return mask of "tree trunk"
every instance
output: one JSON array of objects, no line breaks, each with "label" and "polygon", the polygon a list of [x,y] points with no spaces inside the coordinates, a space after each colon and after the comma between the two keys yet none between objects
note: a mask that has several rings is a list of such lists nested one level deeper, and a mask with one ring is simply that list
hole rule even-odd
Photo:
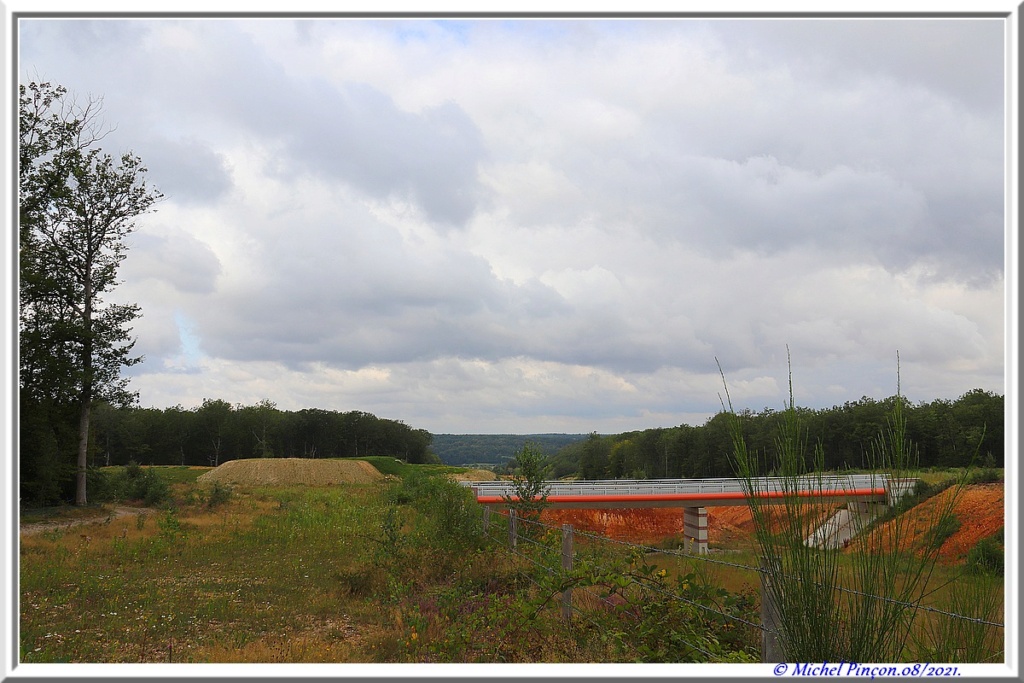
[{"label": "tree trunk", "polygon": [[79,437],[77,461],[76,486],[76,495],[75,504],[79,506],[87,505],[86,478],[90,412],[90,401],[87,396],[83,396],[79,419]]},{"label": "tree trunk", "polygon": [[84,281],[84,297],[82,314],[85,333],[83,338],[81,364],[82,376],[81,405],[79,419],[79,437],[77,461],[75,505],[82,506],[87,505],[86,479],[90,416],[93,388],[93,377],[92,308],[94,295],[92,285],[92,262],[90,258],[86,263],[86,271]]}]

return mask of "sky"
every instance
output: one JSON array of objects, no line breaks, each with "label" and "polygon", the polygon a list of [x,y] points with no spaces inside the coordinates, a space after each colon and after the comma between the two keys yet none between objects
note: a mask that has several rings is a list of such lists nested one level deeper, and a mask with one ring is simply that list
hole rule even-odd
[{"label": "sky", "polygon": [[1004,395],[1009,337],[1007,286],[1016,265],[1007,259],[1006,19],[507,18],[189,18],[20,19],[17,25],[19,80],[61,83],[80,99],[103,98],[104,151],[139,155],[164,199],[136,222],[118,287],[106,300],[142,306],[133,330],[143,362],[125,371],[142,407],[198,406],[207,397],[247,406],[267,398],[283,409],[362,410],[436,433],[613,433],[704,422],[723,408],[723,376],[736,409],[783,408],[791,377],[796,404],[819,409],[902,392],[911,401],[953,400],[976,387]]}]

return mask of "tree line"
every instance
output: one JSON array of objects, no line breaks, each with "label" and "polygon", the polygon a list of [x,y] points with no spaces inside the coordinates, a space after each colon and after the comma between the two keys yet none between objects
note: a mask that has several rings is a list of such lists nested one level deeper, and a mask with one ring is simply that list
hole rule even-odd
[{"label": "tree line", "polygon": [[[93,407],[88,468],[134,463],[154,465],[216,466],[230,460],[248,458],[337,458],[385,455],[401,458],[411,463],[438,462],[429,449],[432,435],[425,430],[412,428],[402,422],[359,411],[342,412],[313,408],[291,411],[279,410],[271,400],[263,400],[251,405],[233,405],[221,399],[207,399],[192,410],[179,406],[161,409],[100,403]],[[67,498],[72,471],[69,460],[64,467],[36,469],[22,477],[22,498],[40,503],[55,502]]]},{"label": "tree line", "polygon": [[[895,401],[902,401],[907,421],[907,433],[921,467],[1004,466],[1004,397],[976,388],[954,401],[942,399],[911,405],[905,398],[894,396],[880,401],[866,397],[826,409],[796,408],[806,432],[807,467],[811,469],[814,447],[820,443],[826,470],[871,469],[873,462],[872,445],[886,426]],[[550,459],[554,477],[577,476],[584,479],[629,478],[708,478],[736,476],[732,462],[732,439],[729,429],[730,416],[720,412],[701,426],[684,425],[609,435],[591,434],[586,440],[566,446]],[[767,408],[760,412],[744,411],[738,414],[751,452],[767,453],[776,434],[781,412]],[[769,463],[760,474],[771,475]]]}]

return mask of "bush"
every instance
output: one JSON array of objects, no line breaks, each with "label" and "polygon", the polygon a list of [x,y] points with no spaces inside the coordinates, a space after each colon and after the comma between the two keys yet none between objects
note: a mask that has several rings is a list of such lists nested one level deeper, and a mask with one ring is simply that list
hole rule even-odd
[{"label": "bush", "polygon": [[233,494],[233,488],[216,480],[209,492],[208,498],[206,504],[208,508],[214,508],[226,503],[230,500]]},{"label": "bush", "polygon": [[1002,473],[997,469],[993,467],[991,468],[985,468],[972,472],[968,479],[968,484],[976,484],[997,483],[1002,481]]},{"label": "bush", "polygon": [[425,521],[422,533],[437,550],[451,554],[462,554],[480,547],[483,539],[482,518],[481,510],[474,498],[471,490],[456,483],[446,477],[425,475],[414,475],[406,478],[403,483],[412,506],[424,515]]},{"label": "bush", "polygon": [[1001,530],[998,534],[981,539],[968,553],[966,560],[967,569],[969,573],[977,575],[982,574],[1003,575],[1004,569],[1004,547],[1002,541],[1003,532]]},{"label": "bush", "polygon": [[146,506],[153,506],[168,500],[170,496],[170,488],[166,481],[153,469],[144,469],[137,463],[132,461],[120,471],[112,475],[97,478],[100,490],[97,499],[107,500],[116,502],[127,501],[140,501]]}]

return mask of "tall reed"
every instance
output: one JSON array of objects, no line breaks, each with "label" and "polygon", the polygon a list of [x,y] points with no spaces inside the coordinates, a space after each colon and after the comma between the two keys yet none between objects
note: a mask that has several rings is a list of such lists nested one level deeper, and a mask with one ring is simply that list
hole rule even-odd
[{"label": "tall reed", "polygon": [[[832,512],[795,492],[808,485],[823,486],[824,453],[819,443],[808,457],[807,435],[794,401],[791,360],[789,360],[789,399],[780,419],[771,454],[752,453],[746,444],[741,417],[734,411],[724,374],[719,364],[726,396],[723,407],[732,417],[731,430],[735,470],[747,491],[765,578],[765,598],[776,606],[779,646],[786,661],[899,661],[907,656],[906,647],[914,616],[924,596],[940,549],[936,542],[912,547],[910,521],[903,515],[853,538],[849,551],[839,547],[814,547],[806,541]],[[917,466],[916,452],[907,437],[904,399],[900,393],[898,372],[897,392],[886,426],[876,438],[870,451],[872,472],[895,481],[908,478]],[[765,489],[760,477],[769,471],[780,477],[784,495],[782,504],[770,504],[756,495]],[[930,526],[938,528],[950,522],[957,492],[936,508]]]}]

